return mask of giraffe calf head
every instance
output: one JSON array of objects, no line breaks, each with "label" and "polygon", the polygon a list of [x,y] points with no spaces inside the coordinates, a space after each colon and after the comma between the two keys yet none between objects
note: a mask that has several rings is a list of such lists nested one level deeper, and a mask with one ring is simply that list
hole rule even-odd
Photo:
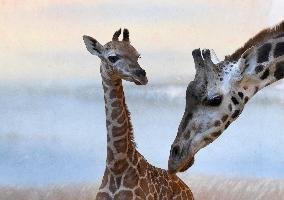
[{"label": "giraffe calf head", "polygon": [[105,69],[103,71],[113,76],[113,78],[118,78],[133,82],[138,85],[143,85],[147,84],[148,80],[147,79],[145,70],[141,68],[138,62],[140,55],[136,50],[130,43],[129,38],[129,31],[126,29],[123,30],[123,40],[119,42],[119,37],[121,33],[121,28],[115,32],[111,41],[107,43],[103,46],[95,39],[89,36],[84,35],[83,39],[87,49],[91,54],[98,56],[105,65]]},{"label": "giraffe calf head", "polygon": [[168,166],[170,172],[181,172],[186,170],[193,164],[195,155],[199,150],[215,140],[230,124],[234,120],[238,117],[248,99],[245,95],[245,91],[240,86],[241,79],[240,67],[240,63],[225,63],[225,61],[219,62],[213,62],[212,54],[209,50],[203,50],[201,54],[200,49],[196,49],[192,53],[194,60],[196,69],[196,73],[194,81],[190,82],[187,88],[186,95],[186,105],[183,117],[179,126],[176,138],[172,145],[169,159]]}]

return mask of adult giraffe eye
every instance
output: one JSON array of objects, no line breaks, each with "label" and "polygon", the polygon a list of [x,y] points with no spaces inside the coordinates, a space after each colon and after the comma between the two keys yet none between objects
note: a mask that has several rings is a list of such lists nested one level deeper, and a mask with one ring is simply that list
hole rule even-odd
[{"label": "adult giraffe eye", "polygon": [[119,57],[117,56],[109,56],[108,58],[110,62],[114,63],[119,60]]},{"label": "adult giraffe eye", "polygon": [[215,107],[220,105],[222,102],[223,96],[221,95],[217,96],[215,96],[206,100],[205,103],[207,105]]}]

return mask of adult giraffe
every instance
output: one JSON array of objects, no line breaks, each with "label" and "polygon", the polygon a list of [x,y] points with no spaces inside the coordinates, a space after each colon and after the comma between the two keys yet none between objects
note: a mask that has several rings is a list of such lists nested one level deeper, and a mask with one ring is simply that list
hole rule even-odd
[{"label": "adult giraffe", "polygon": [[256,94],[261,89],[283,78],[284,76],[284,21],[276,26],[262,31],[248,41],[245,45],[229,56],[225,57],[224,61],[219,62],[214,53],[212,58],[210,50],[204,50],[201,56],[201,51],[197,49],[193,51],[193,55],[196,69],[196,75],[194,80],[188,86],[186,93],[186,106],[184,114],[180,124],[176,138],[172,145],[171,151],[168,164],[168,167],[171,172],[185,171],[194,163],[194,156],[199,150],[215,140],[232,122],[238,118],[248,100]]},{"label": "adult giraffe", "polygon": [[144,157],[137,151],[133,138],[133,131],[129,113],[125,101],[122,83],[122,79],[141,85],[147,84],[146,72],[140,66],[138,62],[139,54],[130,43],[128,30],[124,28],[123,35],[123,40],[119,42],[118,38],[121,33],[121,29],[114,33],[112,40],[103,46],[95,39],[89,36],[82,36],[87,49],[91,54],[96,55],[101,59],[101,65],[100,69],[104,93],[106,117],[107,137],[107,153],[106,166],[103,178],[96,200],[128,200],[132,199],[143,200],[174,200],[181,199],[186,200],[193,199],[193,195],[185,183],[174,174],[169,174],[168,171],[155,167],[148,163]]}]

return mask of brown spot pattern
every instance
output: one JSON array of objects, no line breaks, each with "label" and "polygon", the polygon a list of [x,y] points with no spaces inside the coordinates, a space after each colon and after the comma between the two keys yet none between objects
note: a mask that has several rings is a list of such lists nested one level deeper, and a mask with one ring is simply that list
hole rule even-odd
[{"label": "brown spot pattern", "polygon": [[136,190],[135,188],[135,195],[136,195],[142,199],[146,199],[146,198],[145,194],[141,188],[137,188]]},{"label": "brown spot pattern", "polygon": [[221,121],[219,120],[218,120],[214,122],[214,126],[217,127],[221,125]]},{"label": "brown spot pattern", "polygon": [[126,153],[127,147],[127,137],[125,137],[121,139],[113,142],[113,144],[116,149],[118,153]]},{"label": "brown spot pattern", "polygon": [[96,200],[112,200],[112,199],[107,193],[99,192],[96,197]]},{"label": "brown spot pattern", "polygon": [[256,94],[259,90],[259,88],[257,87],[255,87],[254,94]]},{"label": "brown spot pattern", "polygon": [[141,178],[143,179],[140,179],[139,184],[141,188],[144,192],[145,193],[147,193],[145,194],[149,193],[149,189],[147,181],[145,178]]},{"label": "brown spot pattern", "polygon": [[192,132],[188,131],[184,134],[184,139],[189,139],[190,137],[190,133]]},{"label": "brown spot pattern", "polygon": [[238,100],[234,97],[232,95],[231,99],[232,101],[235,105],[239,104]]},{"label": "brown spot pattern", "polygon": [[247,103],[249,99],[247,96],[246,96],[244,100],[245,103]]},{"label": "brown spot pattern", "polygon": [[263,44],[257,51],[258,56],[257,57],[257,61],[258,63],[262,63],[268,61],[269,57],[269,55],[272,45],[269,43],[265,43],[267,44]]},{"label": "brown spot pattern", "polygon": [[107,158],[108,162],[109,162],[113,161],[114,157],[114,156],[113,152],[111,148],[107,147]]},{"label": "brown spot pattern", "polygon": [[216,131],[218,132],[214,132],[210,135],[213,135],[211,136],[215,138],[221,135],[222,132],[220,131]]},{"label": "brown spot pattern", "polygon": [[131,191],[125,190],[120,191],[118,194],[117,193],[114,197],[114,200],[132,200],[133,198],[133,193]]},{"label": "brown spot pattern", "polygon": [[117,120],[118,123],[121,124],[125,121],[125,115],[123,113]]},{"label": "brown spot pattern", "polygon": [[244,95],[242,92],[238,92],[239,97],[242,99],[243,99]]},{"label": "brown spot pattern", "polygon": [[109,171],[106,167],[103,178],[100,188],[100,189],[105,187],[108,182]]},{"label": "brown spot pattern", "polygon": [[228,107],[229,111],[232,111],[232,104],[230,103]]},{"label": "brown spot pattern", "polygon": [[116,179],[116,184],[117,188],[119,188],[121,184],[122,176],[118,176]]},{"label": "brown spot pattern", "polygon": [[264,67],[264,65],[259,65],[257,66],[256,66],[255,70],[256,74],[261,73],[259,72],[263,71]]},{"label": "brown spot pattern", "polygon": [[116,119],[118,116],[122,114],[122,110],[118,108],[114,108],[112,111],[112,112],[111,116],[112,120]]},{"label": "brown spot pattern", "polygon": [[233,120],[234,119],[238,117],[240,113],[240,110],[235,110],[233,114],[232,115]]},{"label": "brown spot pattern", "polygon": [[280,43],[276,44],[276,46],[274,50],[274,57],[276,58],[281,56],[284,55],[284,42],[278,42]]},{"label": "brown spot pattern", "polygon": [[262,80],[266,79],[269,75],[269,68],[267,68],[264,72],[260,78]]},{"label": "brown spot pattern", "polygon": [[127,171],[125,176],[124,179],[123,185],[128,188],[134,188],[138,183],[139,178],[136,170],[132,167],[130,167]]},{"label": "brown spot pattern", "polygon": [[276,69],[274,73],[275,78],[278,80],[283,78],[284,76],[284,62],[280,62],[276,64]]},{"label": "brown spot pattern", "polygon": [[112,129],[112,133],[113,137],[116,137],[121,136],[125,134],[127,129],[127,123],[124,123],[122,126],[118,127],[114,126]]},{"label": "brown spot pattern", "polygon": [[230,124],[230,121],[228,121],[225,126],[225,129],[227,129]]},{"label": "brown spot pattern", "polygon": [[139,173],[139,176],[143,177],[144,175],[145,177],[146,169],[147,169],[146,166],[147,165],[145,160],[143,159],[141,160],[140,160],[138,164],[137,169]]},{"label": "brown spot pattern", "polygon": [[114,107],[119,107],[120,106],[120,102],[117,100],[113,102],[112,102],[111,106]]},{"label": "brown spot pattern", "polygon": [[227,114],[222,117],[222,122],[225,122],[228,118],[229,116]]},{"label": "brown spot pattern", "polygon": [[117,160],[113,165],[111,169],[113,173],[117,175],[122,173],[127,169],[128,165],[127,161],[125,160],[127,159],[120,159],[122,160]]},{"label": "brown spot pattern", "polygon": [[117,189],[114,177],[113,175],[110,176],[109,185],[109,190],[112,192],[110,193],[114,193]]}]

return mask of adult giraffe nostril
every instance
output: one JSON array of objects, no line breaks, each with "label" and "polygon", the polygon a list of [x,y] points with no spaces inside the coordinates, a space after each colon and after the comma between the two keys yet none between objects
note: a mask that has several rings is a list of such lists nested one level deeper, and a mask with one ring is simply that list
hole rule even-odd
[{"label": "adult giraffe nostril", "polygon": [[180,152],[180,147],[178,146],[174,146],[172,149],[171,153],[171,157],[174,158],[178,158],[180,156],[181,150]]}]

